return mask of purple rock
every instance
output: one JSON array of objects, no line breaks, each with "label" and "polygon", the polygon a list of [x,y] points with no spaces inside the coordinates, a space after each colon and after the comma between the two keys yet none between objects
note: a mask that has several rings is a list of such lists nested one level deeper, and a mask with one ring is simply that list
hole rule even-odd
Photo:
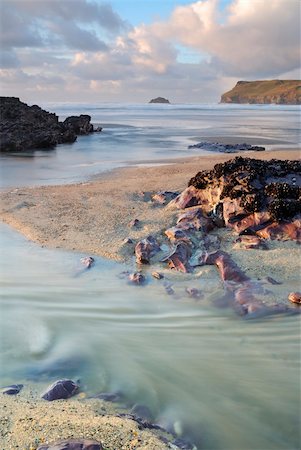
[{"label": "purple rock", "polygon": [[2,394],[11,395],[15,395],[19,393],[23,387],[23,384],[14,384],[16,385],[12,385],[1,388],[2,392]]},{"label": "purple rock", "polygon": [[88,439],[69,439],[67,440],[62,440],[55,442],[51,444],[43,444],[39,446],[37,450],[103,450],[102,444],[96,441]]},{"label": "purple rock", "polygon": [[48,401],[52,401],[60,399],[66,399],[74,395],[78,392],[79,388],[79,385],[69,379],[63,379],[55,382],[50,386],[49,386],[45,392],[42,396],[42,398]]}]

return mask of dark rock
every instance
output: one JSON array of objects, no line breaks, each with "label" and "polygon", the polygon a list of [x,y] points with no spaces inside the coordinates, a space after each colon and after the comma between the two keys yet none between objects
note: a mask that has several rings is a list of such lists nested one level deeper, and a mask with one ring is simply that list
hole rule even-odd
[{"label": "dark rock", "polygon": [[291,292],[288,296],[288,300],[293,303],[301,305],[301,292]]},{"label": "dark rock", "polygon": [[75,118],[68,118],[63,123],[59,121],[57,115],[45,111],[36,105],[30,106],[22,102],[18,98],[12,97],[0,97],[0,152],[20,152],[38,149],[52,148],[61,143],[71,143],[75,141],[78,134],[94,129],[90,122],[90,116],[80,116],[77,123],[81,123],[82,127],[73,126],[76,122]]},{"label": "dark rock", "polygon": [[264,278],[266,279],[265,280],[269,283],[273,285],[280,285],[283,283],[276,280],[269,276],[268,276]]},{"label": "dark rock", "polygon": [[55,382],[50,386],[48,387],[46,391],[42,396],[42,398],[48,401],[52,401],[60,399],[65,399],[69,398],[77,393],[79,389],[79,385],[69,379],[63,379]]},{"label": "dark rock", "polygon": [[265,148],[261,146],[254,146],[246,143],[238,144],[225,144],[214,142],[216,143],[208,142],[204,141],[197,144],[187,146],[189,150],[195,148],[204,150],[209,151],[225,153],[237,153],[243,151],[265,151]]},{"label": "dark rock", "polygon": [[15,395],[19,393],[22,389],[23,388],[23,384],[14,384],[16,385],[12,385],[1,388],[1,390],[2,394],[11,395]]},{"label": "dark rock", "polygon": [[256,234],[263,238],[276,239],[288,239],[301,240],[301,165],[301,161],[277,160],[264,161],[248,158],[237,157],[225,163],[215,165],[211,171],[201,171],[189,181],[189,186],[174,202],[175,206],[183,208],[190,207],[192,202],[200,205],[203,211],[214,214],[215,207],[223,203],[223,217],[227,226],[234,229],[237,233]]},{"label": "dark rock", "polygon": [[65,440],[61,440],[50,444],[43,444],[38,447],[37,450],[103,450],[102,444],[96,441],[88,439],[69,439]]},{"label": "dark rock", "polygon": [[153,99],[152,99],[148,102],[151,103],[163,103],[168,104],[170,103],[168,99],[162,97],[158,97]]},{"label": "dark rock", "polygon": [[149,264],[150,260],[155,254],[161,250],[159,245],[155,238],[152,236],[148,236],[148,237],[138,242],[135,247],[136,262],[139,264]]},{"label": "dark rock", "polygon": [[72,131],[77,135],[85,135],[90,133],[93,132],[93,126],[90,122],[91,120],[91,116],[87,115],[81,115],[79,116],[73,116],[67,117],[63,123],[64,127],[68,130],[68,129]]},{"label": "dark rock", "polygon": [[92,398],[96,398],[109,402],[116,403],[114,402],[119,402],[123,400],[123,394],[119,392],[115,392],[117,393],[101,393],[93,395]]},{"label": "dark rock", "polygon": [[177,438],[171,443],[180,449],[183,450],[191,450],[195,449],[195,446],[188,441],[184,439],[180,438]]},{"label": "dark rock", "polygon": [[168,295],[173,295],[175,293],[173,288],[172,288],[171,284],[167,283],[165,284],[164,285],[165,290]]},{"label": "dark rock", "polygon": [[144,275],[142,273],[138,272],[134,272],[128,276],[129,281],[134,284],[140,285],[145,283],[146,280]]},{"label": "dark rock", "polygon": [[153,416],[150,410],[146,405],[136,404],[131,408],[131,409],[130,413],[134,415],[136,417],[150,422],[153,420]]}]

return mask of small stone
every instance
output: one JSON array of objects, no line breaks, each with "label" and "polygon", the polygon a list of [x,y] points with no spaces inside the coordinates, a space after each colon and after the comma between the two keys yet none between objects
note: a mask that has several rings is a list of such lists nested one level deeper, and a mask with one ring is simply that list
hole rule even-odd
[{"label": "small stone", "polygon": [[152,276],[157,279],[163,279],[164,277],[164,275],[158,272],[152,272]]},{"label": "small stone", "polygon": [[43,444],[39,446],[37,450],[103,450],[102,444],[99,442],[93,440],[87,439],[71,439],[69,440],[62,440],[49,444]]},{"label": "small stone", "polygon": [[134,272],[128,276],[129,281],[133,283],[138,285],[143,284],[146,280],[144,275],[139,272]]},{"label": "small stone", "polygon": [[123,244],[133,244],[134,242],[131,238],[127,237],[129,238],[125,238],[123,241]]},{"label": "small stone", "polygon": [[80,260],[83,265],[87,268],[93,267],[91,266],[93,265],[95,261],[93,257],[82,257],[84,258],[80,258],[82,259]]},{"label": "small stone", "polygon": [[55,382],[47,388],[46,392],[42,395],[42,398],[48,401],[52,401],[60,399],[65,399],[69,398],[77,393],[79,389],[79,385],[69,379],[62,379],[64,380],[59,380]]},{"label": "small stone", "polygon": [[301,305],[301,293],[299,292],[291,292],[288,296],[288,300],[294,303]]},{"label": "small stone", "polygon": [[131,228],[137,228],[141,226],[141,224],[140,220],[136,218],[137,219],[134,219],[130,222],[128,226]]},{"label": "small stone", "polygon": [[15,384],[17,385],[12,385],[1,388],[2,394],[11,395],[15,395],[19,393],[23,387],[23,384]]},{"label": "small stone", "polygon": [[189,287],[185,289],[187,290],[186,291],[190,297],[197,299],[199,299],[202,295],[202,294],[199,289],[195,288],[191,288]]}]

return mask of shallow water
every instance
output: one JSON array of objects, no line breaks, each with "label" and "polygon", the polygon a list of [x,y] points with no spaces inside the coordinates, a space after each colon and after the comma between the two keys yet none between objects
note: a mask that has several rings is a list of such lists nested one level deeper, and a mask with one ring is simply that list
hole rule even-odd
[{"label": "shallow water", "polygon": [[56,112],[62,121],[67,116],[85,113],[91,115],[92,123],[103,126],[103,132],[79,137],[74,144],[61,144],[53,150],[30,152],[17,155],[0,155],[1,170],[0,187],[49,184],[59,184],[77,182],[104,171],[130,164],[142,164],[151,161],[205,154],[213,154],[197,149],[187,149],[188,145],[205,140],[219,141],[225,139],[237,144],[251,139],[254,144],[265,146],[268,150],[280,146],[287,148],[296,147],[300,142],[299,124],[300,114],[300,106],[268,105],[148,105],[130,105],[108,104],[97,105],[77,104],[47,104],[40,105],[51,112]]},{"label": "shallow water", "polygon": [[166,424],[176,423],[176,429],[198,444],[198,448],[220,450],[245,450],[299,449],[300,389],[299,343],[300,333],[300,317],[280,315],[259,320],[243,321],[231,311],[212,307],[212,298],[222,294],[221,285],[214,268],[209,268],[192,281],[205,291],[205,297],[197,302],[185,296],[184,289],[189,283],[187,278],[182,282],[172,279],[176,293],[175,297],[167,295],[161,281],[150,279],[145,287],[130,286],[118,275],[129,267],[97,258],[94,268],[83,272],[79,253],[47,250],[27,241],[17,233],[1,225],[1,247],[4,255],[1,259],[1,334],[0,345],[1,367],[0,384],[46,382],[65,376],[80,378],[83,389],[89,393],[120,391],[124,393],[128,402],[145,404],[151,408],[156,420]]}]

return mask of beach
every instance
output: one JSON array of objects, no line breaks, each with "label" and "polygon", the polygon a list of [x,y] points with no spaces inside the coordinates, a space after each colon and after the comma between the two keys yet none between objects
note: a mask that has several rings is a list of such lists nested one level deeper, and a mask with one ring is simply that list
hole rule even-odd
[{"label": "beach", "polygon": [[[175,161],[168,161],[163,165],[121,168],[101,175],[89,181],[71,185],[49,186],[10,189],[1,193],[1,220],[43,247],[72,250],[91,256],[99,256],[133,265],[133,246],[123,243],[129,237],[136,242],[150,234],[156,236],[159,242],[164,242],[164,230],[174,224],[179,212],[164,206],[156,206],[150,200],[152,195],[159,191],[183,191],[191,177],[201,170],[210,169],[217,163],[224,162],[237,155],[219,155],[196,157]],[[40,399],[34,387],[14,398],[2,396],[1,402],[3,430],[1,436],[0,447],[4,449],[36,449],[38,443],[49,442],[62,438],[83,436],[100,440],[108,449],[143,449],[156,450],[168,448],[151,430],[139,430],[135,421],[116,417],[117,411],[114,406],[99,400],[87,400],[84,395],[68,401],[61,400],[50,404]],[[224,250],[229,251],[238,265],[252,278],[261,279],[270,276],[282,282],[281,286],[268,286],[271,300],[286,302],[289,290],[298,287],[299,273],[295,265],[299,258],[299,247],[292,241],[270,241],[268,251],[252,250],[233,250],[233,236],[230,231],[219,230]],[[299,151],[287,151],[259,152],[244,152],[242,156],[260,159],[299,159]],[[140,228],[132,228],[129,223],[136,218],[142,223]]]},{"label": "beach", "polygon": [[[226,161],[238,155],[220,154],[216,155],[188,158],[180,161],[170,161],[162,165],[154,165],[150,167],[132,167],[117,169],[103,174],[96,180],[70,185],[32,187],[28,188],[17,188],[0,193],[1,204],[0,215],[1,220],[19,231],[29,239],[49,248],[62,248],[101,256],[119,261],[127,260],[131,256],[128,247],[124,245],[124,240],[129,237],[136,240],[151,234],[159,235],[174,222],[177,212],[167,208],[153,207],[149,197],[159,191],[182,191],[187,187],[188,181],[200,170],[212,169],[215,164]],[[279,150],[271,152],[244,152],[240,154],[242,156],[266,160],[273,158],[284,159],[298,159],[300,155],[298,150]],[[130,228],[130,222],[137,218],[141,223],[141,227],[137,229]]]}]

